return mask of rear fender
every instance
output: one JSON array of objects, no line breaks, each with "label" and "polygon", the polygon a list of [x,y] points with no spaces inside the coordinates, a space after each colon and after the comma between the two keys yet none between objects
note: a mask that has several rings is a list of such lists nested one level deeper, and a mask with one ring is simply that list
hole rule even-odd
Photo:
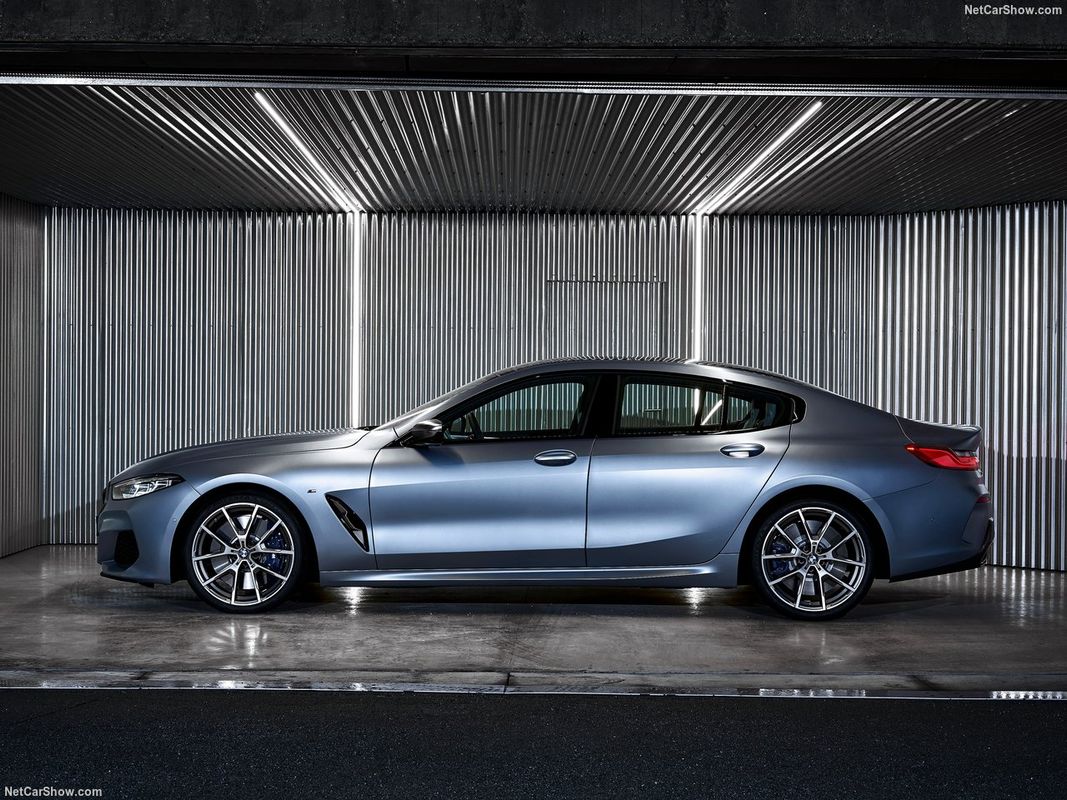
[{"label": "rear fender", "polygon": [[723,551],[725,553],[741,553],[746,536],[754,520],[766,509],[775,505],[779,498],[796,490],[828,488],[842,492],[863,503],[878,523],[885,537],[887,546],[892,549],[893,531],[890,521],[874,499],[858,486],[848,481],[823,475],[797,476],[765,488],[756,499],[745,516],[737,526]]}]

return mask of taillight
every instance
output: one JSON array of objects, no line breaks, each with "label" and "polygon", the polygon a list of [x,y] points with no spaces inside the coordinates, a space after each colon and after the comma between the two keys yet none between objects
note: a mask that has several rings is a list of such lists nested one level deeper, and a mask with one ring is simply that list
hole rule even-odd
[{"label": "taillight", "polygon": [[935,467],[958,470],[979,470],[979,459],[976,452],[958,452],[947,448],[924,446],[913,444],[909,444],[904,448],[923,462]]}]

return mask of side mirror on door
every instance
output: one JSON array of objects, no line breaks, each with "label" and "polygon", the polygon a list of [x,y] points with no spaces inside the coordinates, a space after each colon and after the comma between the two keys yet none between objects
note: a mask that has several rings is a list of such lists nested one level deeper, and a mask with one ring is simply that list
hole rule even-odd
[{"label": "side mirror on door", "polygon": [[412,446],[418,446],[434,444],[443,441],[443,423],[437,419],[421,420],[414,424],[404,437],[401,443]]}]

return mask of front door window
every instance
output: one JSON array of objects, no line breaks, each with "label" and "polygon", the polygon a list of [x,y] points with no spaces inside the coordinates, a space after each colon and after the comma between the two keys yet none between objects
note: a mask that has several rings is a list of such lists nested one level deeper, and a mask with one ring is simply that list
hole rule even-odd
[{"label": "front door window", "polygon": [[472,407],[462,407],[443,416],[445,440],[461,442],[530,439],[555,439],[581,435],[592,389],[586,380],[568,380],[541,382],[520,387],[483,401]]}]

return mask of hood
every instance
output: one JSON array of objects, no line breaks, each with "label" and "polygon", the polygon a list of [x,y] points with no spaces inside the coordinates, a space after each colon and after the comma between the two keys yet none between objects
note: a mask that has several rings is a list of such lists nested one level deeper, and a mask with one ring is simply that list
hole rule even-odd
[{"label": "hood", "polygon": [[190,463],[222,458],[280,455],[303,452],[346,448],[356,444],[368,432],[358,429],[345,429],[316,433],[298,433],[261,437],[238,439],[180,449],[161,454],[137,463],[115,476],[114,480],[156,473],[179,472],[182,465]]}]

